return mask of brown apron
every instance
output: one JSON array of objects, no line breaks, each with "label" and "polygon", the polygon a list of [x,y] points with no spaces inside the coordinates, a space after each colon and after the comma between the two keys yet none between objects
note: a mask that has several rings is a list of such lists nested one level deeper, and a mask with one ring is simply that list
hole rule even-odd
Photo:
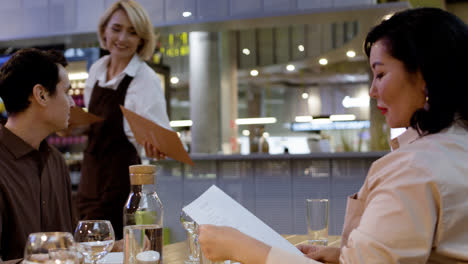
[{"label": "brown apron", "polygon": [[140,163],[140,159],[134,146],[128,139],[124,132],[123,123],[123,115],[118,105],[123,105],[128,87],[133,78],[126,75],[120,83],[117,90],[99,87],[97,81],[94,87],[89,106],[89,112],[104,118],[104,121],[91,125],[88,137],[88,145],[84,153],[84,158],[81,173],[81,178],[78,190],[78,205],[81,219],[110,220],[114,228],[116,239],[121,239],[123,234],[123,208],[130,191],[129,173],[128,166]]}]

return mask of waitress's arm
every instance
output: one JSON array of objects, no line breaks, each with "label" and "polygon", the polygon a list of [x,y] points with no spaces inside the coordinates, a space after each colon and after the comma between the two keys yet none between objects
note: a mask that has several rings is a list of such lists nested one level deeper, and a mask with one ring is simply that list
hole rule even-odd
[{"label": "waitress's arm", "polygon": [[[161,85],[161,81],[154,71],[146,65],[141,65],[140,70],[129,85],[125,99],[124,107],[152,121],[160,126],[169,130],[172,130],[170,125],[168,116],[166,110],[166,103],[164,93]],[[150,144],[146,144],[142,146],[145,150],[147,156],[152,158],[161,159],[165,159],[165,154],[160,152],[159,150]],[[135,146],[139,146],[126,120],[124,122],[124,131],[128,138]]]}]

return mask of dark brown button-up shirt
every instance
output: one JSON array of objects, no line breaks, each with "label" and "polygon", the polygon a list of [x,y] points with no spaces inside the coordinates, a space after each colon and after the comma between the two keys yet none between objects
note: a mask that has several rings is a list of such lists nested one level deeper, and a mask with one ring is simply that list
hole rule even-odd
[{"label": "dark brown button-up shirt", "polygon": [[71,184],[68,169],[60,152],[51,146],[45,140],[40,144],[39,151],[33,148],[6,128],[0,125],[0,255],[3,260],[22,258],[24,253],[24,248],[28,235],[35,232],[62,231],[73,232],[73,226],[71,200]]}]

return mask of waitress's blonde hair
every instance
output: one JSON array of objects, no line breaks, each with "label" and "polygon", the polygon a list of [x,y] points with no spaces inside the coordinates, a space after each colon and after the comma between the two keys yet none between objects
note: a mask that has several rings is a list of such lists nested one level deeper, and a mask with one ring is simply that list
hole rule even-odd
[{"label": "waitress's blonde hair", "polygon": [[108,23],[113,14],[118,10],[122,10],[125,11],[138,37],[141,38],[142,42],[138,47],[136,51],[140,58],[144,60],[150,59],[154,51],[156,43],[156,38],[153,30],[153,26],[145,9],[135,1],[131,0],[120,0],[111,5],[100,18],[98,26],[98,37],[101,48],[106,49],[105,32]]}]

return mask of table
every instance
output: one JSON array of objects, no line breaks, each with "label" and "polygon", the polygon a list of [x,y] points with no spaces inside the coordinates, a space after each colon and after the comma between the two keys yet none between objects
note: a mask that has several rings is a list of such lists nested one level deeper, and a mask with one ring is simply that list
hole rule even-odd
[{"label": "table", "polygon": [[[163,260],[165,264],[184,264],[184,260],[186,260],[188,252],[187,251],[187,245],[185,240],[181,242],[175,243],[164,246],[163,251]],[[307,235],[283,235],[286,239],[294,245],[299,245],[297,244],[305,243],[307,239]],[[339,236],[329,236],[329,246],[340,247],[341,237]]]}]

